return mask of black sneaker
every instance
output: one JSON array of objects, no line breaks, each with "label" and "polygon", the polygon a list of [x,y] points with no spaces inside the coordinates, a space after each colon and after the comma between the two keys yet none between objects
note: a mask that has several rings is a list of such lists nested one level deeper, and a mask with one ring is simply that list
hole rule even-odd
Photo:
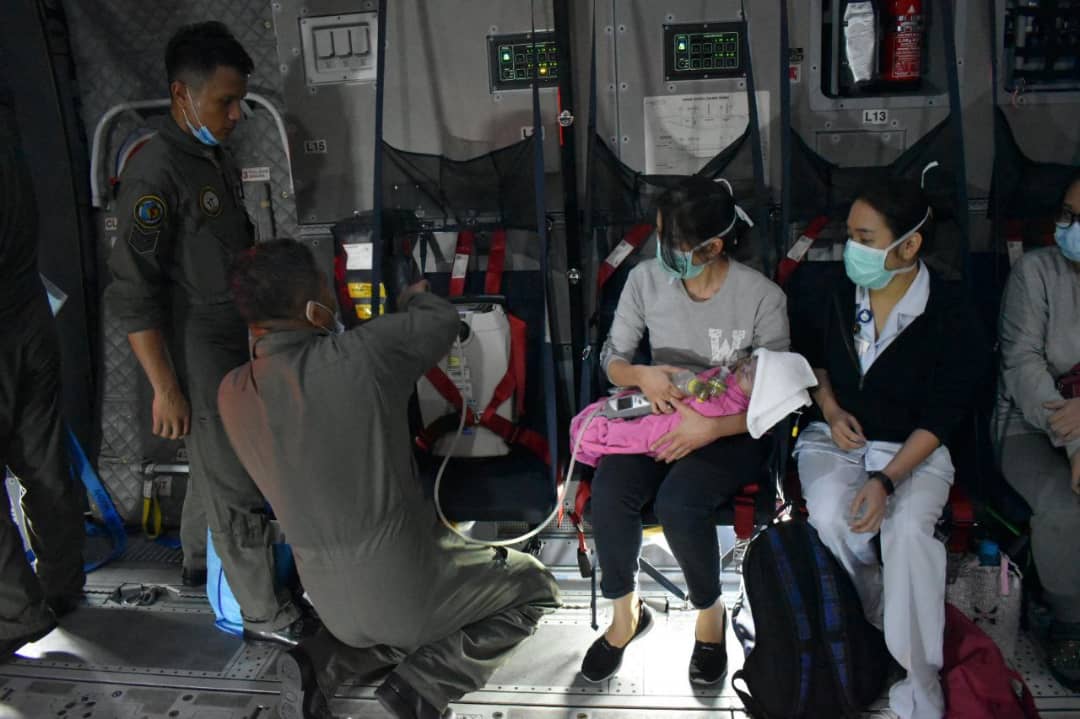
[{"label": "black sneaker", "polygon": [[455,719],[456,715],[454,711],[448,707],[444,710],[440,710],[431,704],[425,699],[410,685],[396,673],[391,673],[375,691],[375,696],[382,707],[396,719]]},{"label": "black sneaker", "polygon": [[597,683],[607,680],[617,672],[620,667],[625,649],[631,643],[648,632],[653,624],[652,614],[644,602],[639,600],[639,615],[637,628],[629,641],[622,647],[616,647],[610,644],[602,634],[591,646],[582,661],[581,672],[583,678],[590,682]]},{"label": "black sneaker", "polygon": [[243,638],[248,641],[263,641],[277,644],[290,649],[295,647],[304,639],[314,634],[321,625],[316,621],[303,616],[283,628],[272,630],[256,630],[245,628],[243,632]]},{"label": "black sneaker", "polygon": [[1047,658],[1047,665],[1053,677],[1063,686],[1073,692],[1080,692],[1080,624],[1055,622],[1052,626],[1045,647]]},{"label": "black sneaker", "polygon": [[80,592],[76,594],[69,594],[47,597],[45,601],[47,605],[58,619],[71,613],[77,609],[82,602],[83,594]]},{"label": "black sneaker", "polygon": [[183,586],[193,588],[203,586],[207,583],[207,572],[206,568],[198,569],[193,569],[183,568],[181,577]]},{"label": "black sneaker", "polygon": [[302,648],[296,647],[280,655],[277,664],[277,670],[282,683],[279,708],[279,715],[284,719],[333,719],[328,704],[328,698],[319,686],[313,662]]},{"label": "black sneaker", "polygon": [[702,686],[715,684],[724,678],[727,668],[726,638],[727,622],[727,614],[725,608],[724,617],[724,639],[719,643],[711,643],[696,641],[692,653],[689,666],[689,679],[692,684]]}]

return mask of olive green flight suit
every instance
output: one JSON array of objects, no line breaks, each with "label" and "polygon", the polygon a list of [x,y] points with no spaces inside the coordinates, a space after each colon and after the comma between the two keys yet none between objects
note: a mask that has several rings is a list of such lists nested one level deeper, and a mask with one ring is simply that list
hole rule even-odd
[{"label": "olive green flight suit", "polygon": [[191,472],[180,528],[186,570],[205,568],[207,524],[230,585],[241,608],[246,628],[263,631],[285,627],[300,615],[292,601],[275,593],[271,530],[262,495],[238,461],[225,434],[216,405],[217,388],[225,373],[248,360],[247,328],[231,301],[225,276],[234,254],[254,245],[254,231],[243,205],[241,176],[228,151],[204,145],[178,127],[172,119],[130,161],[121,178],[117,203],[118,233],[108,262],[114,280],[106,291],[106,300],[128,334],[154,328],[165,332],[181,386],[191,406],[191,427],[187,442]]},{"label": "olive green flight suit", "polygon": [[222,418],[238,455],[272,504],[293,550],[301,579],[327,630],[301,645],[315,662],[322,690],[331,694],[340,681],[389,667],[438,709],[483,685],[517,645],[532,635],[543,614],[558,606],[558,588],[552,575],[534,558],[524,553],[466,545],[438,523],[432,501],[424,496],[414,460],[407,410],[415,382],[448,351],[461,323],[454,307],[447,301],[426,293],[411,298],[401,312],[381,317],[337,336],[313,328],[274,332],[256,341],[253,361],[230,372],[222,383],[219,400]]}]

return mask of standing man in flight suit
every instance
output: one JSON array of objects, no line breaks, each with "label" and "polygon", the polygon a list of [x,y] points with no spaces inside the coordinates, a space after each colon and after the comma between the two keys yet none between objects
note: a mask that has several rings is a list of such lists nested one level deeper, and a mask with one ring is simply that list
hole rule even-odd
[{"label": "standing man in flight suit", "polygon": [[184,553],[183,582],[190,587],[205,583],[207,524],[226,575],[244,616],[245,637],[294,645],[305,628],[299,610],[290,598],[275,592],[272,535],[264,499],[230,448],[216,408],[217,387],[225,373],[248,359],[246,327],[229,298],[225,272],[234,254],[254,245],[254,230],[244,208],[240,175],[229,153],[220,146],[237,126],[253,61],[222,23],[210,22],[184,27],[170,40],[165,54],[172,109],[163,127],[129,163],[121,179],[117,206],[119,235],[108,262],[114,279],[105,295],[116,317],[125,326],[131,346],[153,389],[153,433],[169,439],[186,438],[191,471],[181,522],[181,539]]},{"label": "standing man in flight suit", "polygon": [[417,380],[448,352],[462,322],[452,304],[426,292],[426,282],[409,287],[398,302],[399,311],[341,333],[333,315],[334,295],[307,248],[289,239],[264,243],[237,258],[229,280],[240,313],[248,320],[253,339],[252,360],[225,376],[219,395],[220,414],[239,458],[271,502],[292,546],[300,576],[326,628],[281,657],[277,671],[282,678],[281,713],[289,719],[330,717],[326,704],[341,681],[395,666],[375,695],[397,719],[437,719],[454,716],[447,704],[482,686],[519,643],[531,636],[543,614],[558,606],[558,588],[551,574],[533,557],[519,552],[466,546],[441,526],[417,476],[406,409]]},{"label": "standing man in flight suit", "polygon": [[40,639],[56,626],[56,617],[75,609],[84,584],[83,555],[82,485],[72,476],[63,438],[60,391],[60,353],[54,321],[37,266],[38,218],[30,174],[23,155],[11,96],[0,75],[0,328],[0,480],[8,466],[25,491],[22,503],[26,515],[30,545],[36,557],[36,575],[27,561],[22,540],[5,502],[0,509],[0,661],[7,659],[24,644]]}]

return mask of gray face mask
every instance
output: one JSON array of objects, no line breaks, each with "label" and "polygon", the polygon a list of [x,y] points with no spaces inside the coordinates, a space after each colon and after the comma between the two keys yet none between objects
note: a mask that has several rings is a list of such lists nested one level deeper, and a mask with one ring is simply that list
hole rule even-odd
[{"label": "gray face mask", "polygon": [[[306,305],[305,312],[305,317],[311,324],[324,330],[333,335],[337,335],[341,334],[345,331],[345,327],[338,317],[331,309],[320,303],[313,300],[309,300]],[[332,328],[325,327],[315,320],[315,308],[318,307],[325,311],[333,320],[334,324]]]}]

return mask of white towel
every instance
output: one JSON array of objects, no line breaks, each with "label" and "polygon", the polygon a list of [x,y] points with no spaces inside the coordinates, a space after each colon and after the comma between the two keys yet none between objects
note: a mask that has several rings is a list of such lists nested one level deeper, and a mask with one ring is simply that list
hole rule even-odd
[{"label": "white towel", "polygon": [[759,438],[786,416],[799,408],[809,406],[812,401],[807,390],[818,385],[817,380],[807,360],[797,353],[771,351],[760,347],[753,353],[757,360],[756,372],[747,414],[747,426],[752,438]]}]

